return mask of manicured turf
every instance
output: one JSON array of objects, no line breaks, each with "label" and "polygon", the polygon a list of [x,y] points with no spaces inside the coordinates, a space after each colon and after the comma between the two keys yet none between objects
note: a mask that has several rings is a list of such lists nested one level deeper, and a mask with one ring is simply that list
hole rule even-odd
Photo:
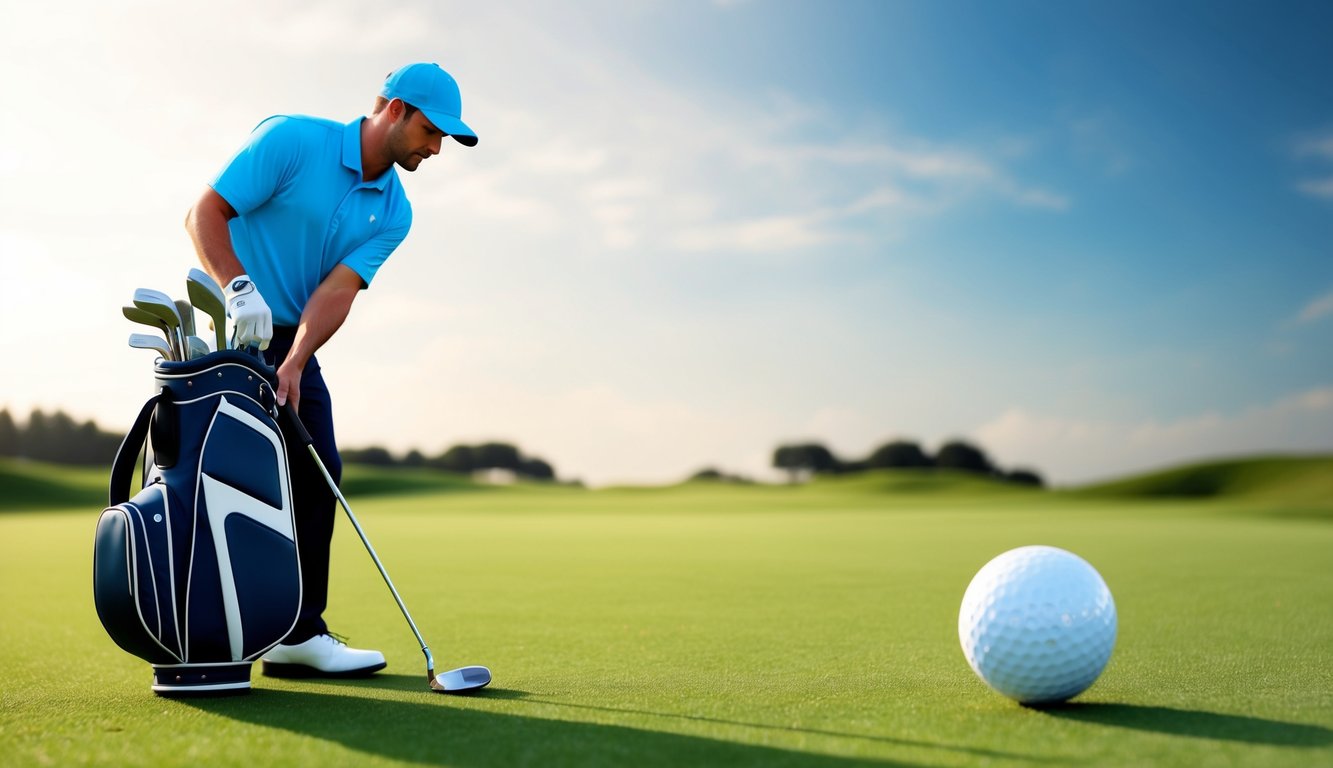
[{"label": "manicured turf", "polygon": [[[254,675],[255,691],[233,699],[177,701],[152,696],[147,665],[120,651],[103,632],[92,607],[89,560],[97,510],[0,514],[0,646],[6,678],[0,712],[0,761],[7,765],[714,765],[1333,765],[1333,509],[1327,504],[1265,496],[1152,501],[994,488],[932,476],[882,475],[789,488],[696,485],[654,490],[519,489],[354,498],[350,499],[443,668],[469,663],[491,665],[496,682],[477,696],[452,698],[427,691],[423,658],[369,559],[344,520],[335,538],[332,623],[354,643],[384,649],[391,666],[374,679],[354,682],[284,682]],[[957,645],[956,618],[963,591],[976,570],[1002,550],[1034,542],[1071,548],[1098,567],[1117,598],[1121,633],[1110,666],[1092,690],[1060,709],[1025,709],[993,693],[972,675]]]}]

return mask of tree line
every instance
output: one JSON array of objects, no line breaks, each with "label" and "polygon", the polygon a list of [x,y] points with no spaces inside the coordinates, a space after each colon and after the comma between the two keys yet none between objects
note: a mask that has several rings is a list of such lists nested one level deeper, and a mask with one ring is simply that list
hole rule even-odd
[{"label": "tree line", "polygon": [[936,468],[968,472],[1020,484],[1040,487],[1044,486],[1044,480],[1037,472],[1025,468],[1005,470],[994,464],[981,448],[961,440],[947,441],[932,457],[915,442],[907,440],[894,440],[878,447],[866,458],[858,460],[843,460],[819,442],[782,445],[775,450],[772,461],[774,467],[788,472],[793,483],[803,474],[845,474],[877,469],[923,469]]},{"label": "tree line", "polygon": [[47,414],[39,409],[32,412],[24,425],[18,424],[8,409],[0,410],[0,456],[28,458],[32,460],[75,465],[111,465],[124,435],[102,431],[92,419],[82,423],[60,410]]},{"label": "tree line", "polygon": [[462,474],[495,469],[509,471],[520,477],[539,480],[553,480],[557,477],[553,466],[540,458],[524,456],[518,448],[510,444],[494,442],[473,445],[456,445],[436,456],[430,458],[417,449],[412,449],[400,459],[383,447],[355,448],[340,450],[344,463],[368,464],[373,466],[423,468]]},{"label": "tree line", "polygon": [[[25,424],[19,424],[8,409],[0,410],[0,457],[23,458],[51,463],[93,466],[110,466],[123,439],[123,434],[103,431],[91,420],[82,423],[60,410],[48,414],[39,409],[33,411]],[[517,447],[503,443],[489,442],[477,445],[457,445],[434,457],[429,457],[414,449],[399,459],[382,447],[352,448],[340,450],[344,462],[388,467],[395,466],[424,468],[463,474],[493,469],[508,470],[521,477],[543,480],[554,480],[556,475],[553,466],[540,458],[524,456]]]}]

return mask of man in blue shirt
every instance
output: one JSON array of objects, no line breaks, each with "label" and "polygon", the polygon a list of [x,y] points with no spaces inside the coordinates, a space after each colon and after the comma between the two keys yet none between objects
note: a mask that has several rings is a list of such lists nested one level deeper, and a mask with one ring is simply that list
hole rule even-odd
[{"label": "man in blue shirt", "polygon": [[[341,327],[358,292],[368,287],[377,271],[410,230],[412,211],[393,166],[411,172],[440,150],[443,139],[450,136],[465,146],[475,146],[478,137],[461,119],[461,99],[456,81],[435,63],[415,63],[390,73],[370,115],[345,124],[304,116],[276,116],[264,120],[192,207],[185,222],[204,268],[224,287],[235,346],[258,345],[278,371],[277,402],[296,407],[325,465],[337,481],[341,474],[329,394],[314,354]],[[321,615],[327,604],[329,550],[336,511],[335,498],[311,459],[301,451],[291,453],[291,471],[303,584],[302,613],[290,635],[263,658],[265,675],[350,677],[370,674],[386,666],[380,651],[351,649],[331,636]]]}]

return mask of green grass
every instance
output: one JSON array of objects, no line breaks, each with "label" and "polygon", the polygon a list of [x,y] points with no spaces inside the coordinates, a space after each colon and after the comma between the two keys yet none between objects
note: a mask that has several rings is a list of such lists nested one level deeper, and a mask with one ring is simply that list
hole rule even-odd
[{"label": "green grass", "polygon": [[1220,497],[1256,499],[1288,506],[1304,504],[1327,506],[1333,498],[1333,456],[1274,456],[1197,463],[1081,489],[1080,492],[1090,495],[1114,497],[1160,497],[1205,498]]},{"label": "green grass", "polygon": [[0,511],[67,508],[80,506],[98,508],[106,504],[109,467],[71,467],[0,457]]},{"label": "green grass", "polygon": [[[1290,516],[1272,511],[1322,508],[1299,492],[1154,499],[1050,493],[934,478],[888,475],[820,481],[800,488],[691,483],[669,488],[591,491],[533,487],[350,498],[443,669],[465,663],[487,663],[495,673],[494,686],[471,698],[442,696],[426,690],[423,658],[372,564],[344,520],[335,537],[330,622],[354,643],[384,650],[391,666],[373,679],[353,682],[278,681],[255,674],[252,694],[232,699],[175,701],[152,696],[147,665],[117,649],[99,625],[90,600],[90,554],[97,509],[0,515],[0,648],[7,680],[0,697],[0,751],[5,765],[745,765],[768,766],[1333,765],[1333,528],[1327,515]],[[1067,547],[1097,565],[1116,597],[1121,630],[1112,663],[1094,687],[1065,708],[1022,708],[986,688],[969,670],[958,646],[955,623],[962,593],[976,570],[1001,551],[1035,542]]]}]

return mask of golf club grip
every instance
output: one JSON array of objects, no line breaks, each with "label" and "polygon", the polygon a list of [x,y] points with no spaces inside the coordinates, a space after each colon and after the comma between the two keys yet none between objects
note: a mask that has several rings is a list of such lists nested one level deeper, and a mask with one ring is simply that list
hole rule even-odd
[{"label": "golf club grip", "polygon": [[313,444],[313,440],[304,426],[290,400],[284,406],[285,411],[290,421],[295,428],[301,441],[308,446]]}]

